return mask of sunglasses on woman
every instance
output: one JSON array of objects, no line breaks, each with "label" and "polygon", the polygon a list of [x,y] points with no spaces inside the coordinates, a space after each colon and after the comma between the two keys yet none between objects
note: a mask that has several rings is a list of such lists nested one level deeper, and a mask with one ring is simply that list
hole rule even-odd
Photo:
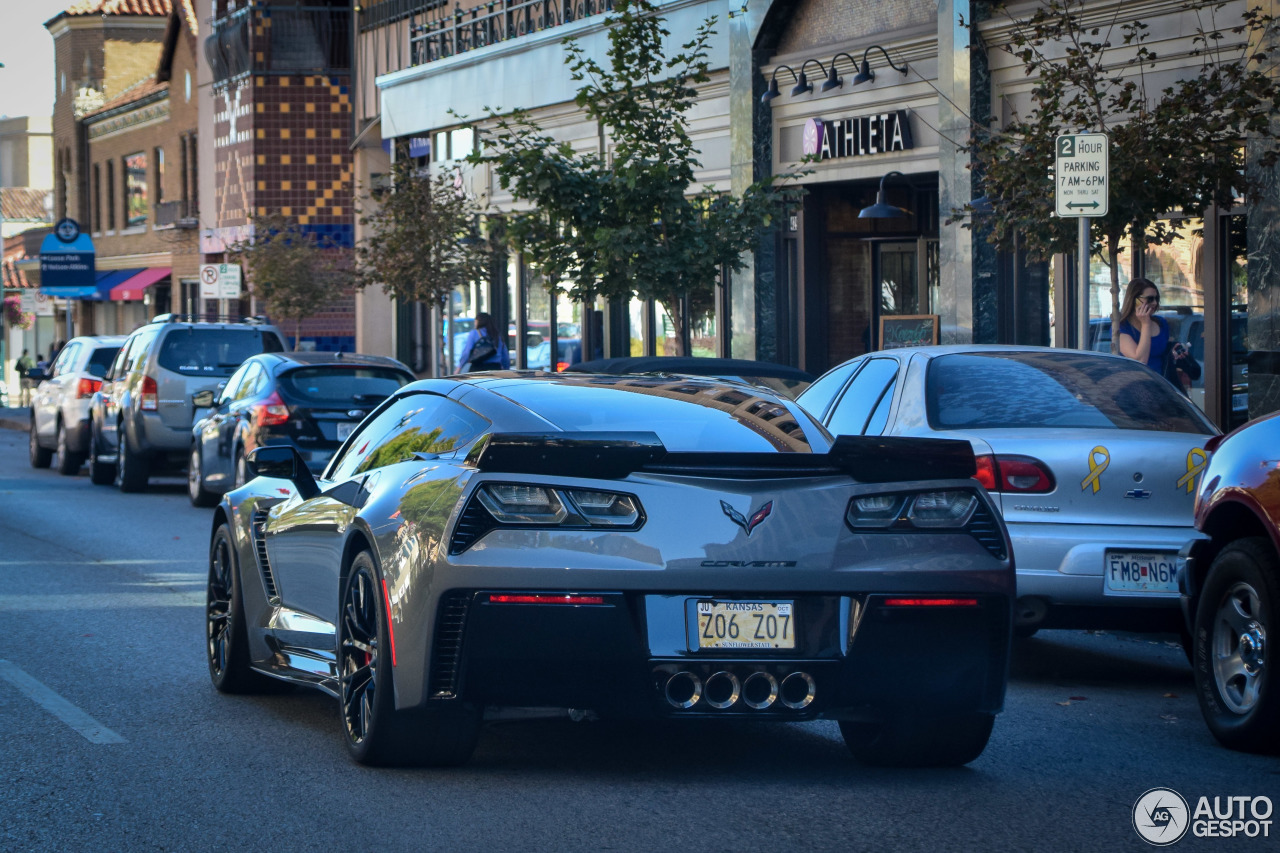
[{"label": "sunglasses on woman", "polygon": [[1141,296],[1137,298],[1139,302],[1144,303],[1154,303],[1159,304],[1160,300],[1160,296]]}]

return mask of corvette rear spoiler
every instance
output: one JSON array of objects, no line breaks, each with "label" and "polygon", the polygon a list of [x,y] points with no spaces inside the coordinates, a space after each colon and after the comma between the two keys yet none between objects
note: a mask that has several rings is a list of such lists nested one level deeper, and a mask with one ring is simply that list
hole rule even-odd
[{"label": "corvette rear spoiler", "polygon": [[753,479],[761,479],[844,474],[866,483],[944,479],[963,479],[975,476],[976,464],[971,446],[968,441],[907,437],[838,436],[828,454],[788,453],[763,453],[669,452],[654,432],[493,433],[481,439],[468,455],[467,462],[481,471],[617,479],[640,470],[662,473]]}]

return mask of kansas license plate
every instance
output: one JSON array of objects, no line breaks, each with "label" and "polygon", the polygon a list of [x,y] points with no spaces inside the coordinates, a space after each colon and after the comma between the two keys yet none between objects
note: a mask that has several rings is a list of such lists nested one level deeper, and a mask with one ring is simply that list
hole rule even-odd
[{"label": "kansas license plate", "polygon": [[1160,594],[1177,595],[1176,575],[1177,555],[1170,553],[1107,551],[1105,558],[1106,589],[1110,592]]},{"label": "kansas license plate", "polygon": [[792,601],[733,601],[699,600],[697,604],[697,648],[701,650],[716,649],[744,649],[787,650],[795,648],[795,628]]},{"label": "kansas license plate", "polygon": [[351,422],[339,422],[337,425],[337,439],[340,441],[344,441],[354,432],[355,428],[358,424]]}]

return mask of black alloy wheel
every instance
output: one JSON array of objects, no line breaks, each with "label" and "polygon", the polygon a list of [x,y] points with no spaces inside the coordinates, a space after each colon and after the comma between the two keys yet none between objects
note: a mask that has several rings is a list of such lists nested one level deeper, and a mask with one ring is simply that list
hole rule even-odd
[{"label": "black alloy wheel", "polygon": [[1264,536],[1241,539],[1226,546],[1213,561],[1200,594],[1195,615],[1192,664],[1197,696],[1207,726],[1218,741],[1230,749],[1258,753],[1280,753],[1280,684],[1276,677],[1277,654],[1268,646],[1276,642],[1280,607],[1280,562],[1269,539]]},{"label": "black alloy wheel", "polygon": [[382,589],[371,554],[363,552],[355,558],[343,587],[338,632],[339,705],[345,742],[353,758],[363,764],[379,766],[456,766],[467,762],[474,750],[479,733],[480,709],[464,705],[447,709],[397,710],[394,703],[393,668],[387,634],[387,617]]},{"label": "black alloy wheel", "polygon": [[101,442],[100,431],[96,421],[90,420],[90,427],[89,451],[88,464],[90,481],[95,485],[110,485],[114,482],[115,472],[115,466],[111,464],[102,462],[99,457]]},{"label": "black alloy wheel", "polygon": [[903,714],[878,723],[839,721],[839,727],[847,748],[857,760],[869,765],[889,767],[941,767],[965,765],[978,758],[986,747],[993,727],[994,714],[973,713],[936,717],[927,717]]},{"label": "black alloy wheel", "polygon": [[32,468],[43,469],[50,467],[52,460],[53,452],[39,445],[36,428],[35,415],[32,411],[29,434],[29,460]]},{"label": "black alloy wheel", "polygon": [[230,529],[224,523],[215,530],[210,549],[206,601],[206,630],[208,666],[212,682],[219,692],[234,694],[249,694],[271,691],[276,681],[253,670],[250,665],[244,610]]},{"label": "black alloy wheel", "polygon": [[218,495],[204,488],[202,472],[202,456],[198,444],[193,443],[189,460],[188,475],[188,495],[191,504],[196,507],[209,507],[215,505],[218,501]]}]

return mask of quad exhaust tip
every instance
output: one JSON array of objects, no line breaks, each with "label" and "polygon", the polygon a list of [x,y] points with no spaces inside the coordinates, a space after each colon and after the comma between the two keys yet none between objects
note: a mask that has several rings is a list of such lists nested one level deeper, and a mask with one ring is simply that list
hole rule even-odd
[{"label": "quad exhaust tip", "polygon": [[773,674],[763,671],[752,672],[741,681],[735,673],[725,670],[718,671],[708,677],[704,683],[694,672],[682,670],[668,676],[664,686],[664,696],[669,705],[678,710],[688,710],[703,701],[713,710],[727,710],[739,702],[756,711],[767,709],[778,702],[790,710],[801,710],[811,705],[816,696],[816,682],[810,674],[800,671],[788,673],[780,682]]},{"label": "quad exhaust tip", "polygon": [[703,685],[700,679],[693,673],[686,671],[681,671],[670,676],[665,685],[665,698],[672,707],[682,710],[690,708],[698,702],[703,692]]}]

